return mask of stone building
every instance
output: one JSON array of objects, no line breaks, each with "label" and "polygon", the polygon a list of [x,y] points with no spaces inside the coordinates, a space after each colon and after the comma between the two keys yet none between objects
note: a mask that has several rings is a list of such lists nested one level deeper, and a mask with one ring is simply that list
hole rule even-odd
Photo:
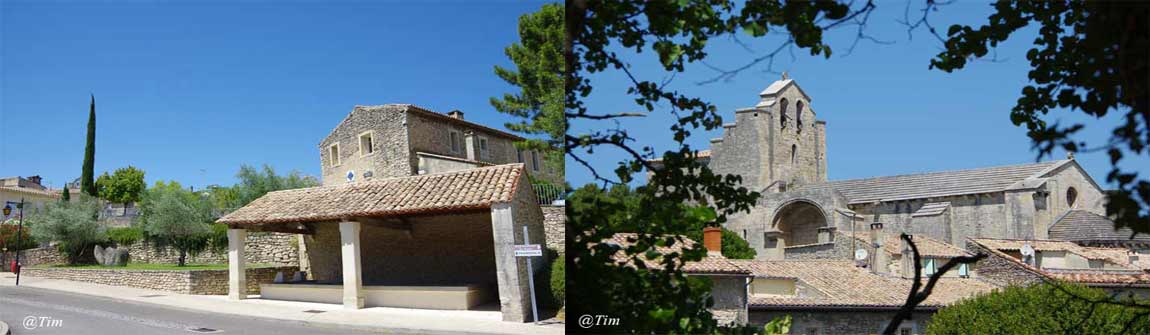
[{"label": "stone building", "polygon": [[271,192],[218,220],[228,225],[229,251],[230,299],[246,299],[245,279],[235,274],[245,273],[245,242],[248,231],[292,233],[304,236],[304,253],[309,261],[308,280],[260,285],[261,298],[343,304],[344,308],[355,309],[373,306],[442,309],[471,309],[497,300],[504,321],[529,321],[532,312],[529,299],[528,278],[546,269],[547,257],[538,258],[529,270],[524,257],[514,257],[513,245],[527,244],[527,235],[543,237],[543,216],[522,163],[486,167],[412,176],[382,178],[366,181]]},{"label": "stone building", "polygon": [[[22,177],[14,176],[12,177],[0,178],[0,209],[8,202],[18,203],[22,200],[26,202],[25,212],[44,208],[44,204],[59,200],[61,196],[61,191],[51,189],[41,184],[41,176]],[[13,205],[13,211],[12,218],[16,218],[18,211]]]},{"label": "stone building", "polygon": [[523,163],[532,177],[562,185],[563,176],[546,168],[542,155],[534,151],[517,149],[513,143],[524,140],[522,137],[465,120],[463,112],[456,110],[444,115],[411,104],[389,104],[376,106],[357,106],[319,144],[323,185],[335,185],[352,181],[429,174],[511,163]]},{"label": "stone building", "polygon": [[[827,179],[826,135],[827,123],[817,118],[811,99],[794,80],[784,77],[761,92],[757,105],[735,111],[735,123],[724,125],[723,137],[711,140],[712,148],[698,154],[714,172],[741,176],[745,187],[764,194],[750,212],[733,215],[724,227],[742,235],[755,250],[760,260],[792,259],[800,254],[827,254],[830,249],[854,250],[840,245],[856,239],[865,239],[875,222],[882,235],[904,233],[926,237],[961,247],[968,238],[1048,239],[1053,225],[1071,211],[1104,215],[1103,191],[1073,158],[1035,163],[974,169],[831,181]],[[853,253],[837,253],[833,258],[848,260]],[[841,242],[840,236],[852,236]]]},{"label": "stone building", "polygon": [[1126,248],[1098,247],[1084,247],[1073,242],[1048,240],[976,239],[971,239],[968,245],[969,249],[987,254],[988,258],[981,261],[976,265],[981,279],[1000,285],[1029,285],[1053,280],[1081,284],[1085,286],[1099,288],[1117,296],[1132,294],[1143,299],[1150,297],[1150,275],[1146,272],[1149,267],[1146,260],[1139,252]]}]

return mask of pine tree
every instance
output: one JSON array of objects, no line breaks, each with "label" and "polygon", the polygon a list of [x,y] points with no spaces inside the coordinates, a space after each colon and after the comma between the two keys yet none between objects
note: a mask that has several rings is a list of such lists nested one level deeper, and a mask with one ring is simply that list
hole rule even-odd
[{"label": "pine tree", "polygon": [[93,196],[97,196],[97,189],[94,180],[94,162],[95,140],[95,107],[94,94],[91,97],[90,111],[87,129],[86,145],[85,150],[81,180],[81,192]]}]

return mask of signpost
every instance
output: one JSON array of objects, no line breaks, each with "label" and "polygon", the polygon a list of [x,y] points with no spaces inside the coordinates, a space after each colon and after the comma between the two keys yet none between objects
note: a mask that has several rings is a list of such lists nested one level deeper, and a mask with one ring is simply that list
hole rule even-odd
[{"label": "signpost", "polygon": [[524,245],[513,245],[514,257],[526,257],[529,287],[531,295],[531,303],[534,321],[536,324],[539,322],[536,301],[535,289],[533,280],[534,274],[531,257],[537,257],[542,256],[542,247],[538,244],[530,244],[530,239],[527,225],[523,226]]}]

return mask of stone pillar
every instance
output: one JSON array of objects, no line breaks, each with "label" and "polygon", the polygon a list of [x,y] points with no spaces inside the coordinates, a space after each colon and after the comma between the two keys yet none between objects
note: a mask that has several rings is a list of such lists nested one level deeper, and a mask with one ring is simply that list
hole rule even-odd
[{"label": "stone pillar", "polygon": [[528,270],[525,263],[514,257],[513,245],[518,244],[515,232],[514,207],[508,203],[498,203],[492,205],[492,225],[498,290],[502,320],[512,322],[525,322],[530,314],[530,308],[528,282]]},{"label": "stone pillar", "polygon": [[364,306],[364,293],[362,289],[362,277],[360,243],[361,224],[356,221],[341,221],[339,225],[341,240],[343,295],[343,305],[345,309],[362,309]]},{"label": "stone pillar", "polygon": [[875,222],[870,224],[870,229],[869,233],[874,255],[873,256],[873,262],[871,265],[871,271],[874,273],[885,273],[889,272],[889,256],[884,249],[886,236],[881,222]]},{"label": "stone pillar", "polygon": [[246,229],[228,229],[227,235],[228,239],[229,284],[228,295],[230,300],[241,300],[247,298],[247,287],[244,248],[247,235]]}]

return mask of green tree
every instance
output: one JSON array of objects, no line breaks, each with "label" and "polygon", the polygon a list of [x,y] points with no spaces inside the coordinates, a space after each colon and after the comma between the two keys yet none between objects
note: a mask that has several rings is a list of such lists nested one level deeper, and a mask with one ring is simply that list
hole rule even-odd
[{"label": "green tree", "polygon": [[[1039,158],[1050,155],[1058,146],[1069,152],[1106,151],[1112,165],[1106,180],[1119,186],[1108,194],[1107,214],[1113,217],[1117,227],[1131,227],[1135,232],[1150,233],[1150,179],[1119,166],[1123,157],[1130,155],[1150,157],[1150,84],[1150,3],[1139,1],[998,1],[986,24],[980,26],[954,25],[949,28],[944,50],[930,62],[931,67],[950,72],[964,68],[970,59],[986,56],[993,48],[1027,26],[1038,26],[1039,35],[1026,55],[1031,67],[1028,77],[1030,84],[1022,89],[1021,95],[1009,116],[1014,125],[1026,127],[1034,148],[1039,152]],[[1122,113],[1122,121],[1112,128],[1108,139],[1091,143],[1078,134],[1086,125],[1082,123],[1063,124],[1046,116],[1056,108],[1079,111],[1092,118],[1101,119],[1111,113]]]},{"label": "green tree", "polygon": [[219,204],[222,209],[233,209],[241,207],[262,196],[269,192],[290,189],[318,186],[318,181],[313,177],[304,175],[297,171],[292,171],[286,175],[279,175],[271,166],[264,164],[261,170],[247,165],[242,165],[236,176],[239,182],[232,187],[230,191],[212,192],[213,200]]},{"label": "green tree", "polygon": [[202,196],[184,189],[176,182],[165,183],[159,180],[146,194],[140,206],[141,210],[140,224],[148,240],[154,243],[157,248],[169,246],[179,251],[177,266],[185,266],[188,254],[195,255],[210,247],[212,212],[210,201]]},{"label": "green tree", "polygon": [[61,200],[65,202],[66,202],[70,201],[70,197],[71,198],[69,189],[66,187],[64,187],[62,191]]},{"label": "green tree", "polygon": [[1042,284],[1028,287],[1010,287],[965,300],[941,310],[932,316],[925,333],[934,335],[957,334],[1150,334],[1150,319],[1145,317],[1150,311],[1150,306],[1131,300],[1112,302],[1105,291],[1099,289],[1063,284]]},{"label": "green tree", "polygon": [[94,94],[91,95],[90,112],[87,127],[86,143],[81,178],[81,191],[86,194],[94,197],[98,196],[97,188],[94,179],[94,165],[95,143],[96,120]]},{"label": "green tree", "polygon": [[44,210],[36,215],[31,215],[24,217],[33,237],[40,241],[51,241],[58,242],[59,250],[66,255],[69,264],[76,264],[82,261],[84,253],[96,243],[106,241],[105,229],[98,224],[96,219],[99,206],[94,198],[83,196],[75,201],[65,202],[53,202],[45,204]]},{"label": "green tree", "polygon": [[550,171],[554,171],[555,176],[564,176],[563,141],[567,128],[564,112],[564,74],[563,53],[564,23],[563,8],[558,4],[546,4],[537,12],[521,16],[518,25],[520,40],[505,49],[505,53],[515,66],[514,70],[495,65],[495,74],[508,83],[519,88],[519,92],[491,98],[490,102],[497,111],[516,117],[519,121],[504,125],[510,130],[528,135],[542,135],[543,139],[529,139],[516,145],[521,149],[531,149],[544,154],[544,161]]},{"label": "green tree", "polygon": [[116,169],[111,176],[106,172],[99,177],[96,182],[100,198],[107,200],[114,203],[120,203],[125,204],[139,201],[146,188],[144,178],[146,172],[131,166],[124,168]]}]

